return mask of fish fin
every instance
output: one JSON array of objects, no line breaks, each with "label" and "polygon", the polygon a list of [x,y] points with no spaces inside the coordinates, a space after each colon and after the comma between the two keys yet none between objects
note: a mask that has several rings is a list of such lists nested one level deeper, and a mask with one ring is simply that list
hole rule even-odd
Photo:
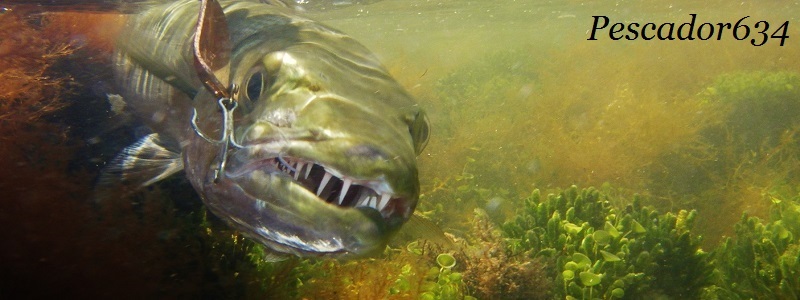
[{"label": "fish fin", "polygon": [[98,202],[121,193],[132,192],[161,180],[183,169],[183,161],[180,153],[170,149],[169,142],[154,133],[146,136],[134,144],[126,148],[112,160],[110,164],[101,172],[95,191],[95,200]]},{"label": "fish fin", "polygon": [[283,254],[273,252],[265,249],[264,255],[261,258],[262,261],[271,263],[284,261],[287,260],[290,256]]},{"label": "fish fin", "polygon": [[432,221],[415,212],[409,219],[407,223],[401,228],[401,232],[413,240],[426,240],[439,246],[446,250],[456,250],[456,245],[452,239],[446,235],[442,229]]}]

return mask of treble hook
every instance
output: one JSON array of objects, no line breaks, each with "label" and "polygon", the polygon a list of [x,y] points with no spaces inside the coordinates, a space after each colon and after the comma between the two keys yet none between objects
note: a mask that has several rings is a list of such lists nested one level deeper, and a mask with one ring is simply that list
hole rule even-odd
[{"label": "treble hook", "polygon": [[[191,125],[193,130],[196,134],[210,143],[220,145],[219,164],[214,176],[214,182],[218,182],[225,169],[227,158],[228,149],[231,147],[238,149],[244,148],[243,146],[235,141],[234,135],[233,114],[238,105],[236,101],[231,98],[220,98],[218,101],[218,105],[220,106],[223,119],[222,126],[222,135],[220,139],[214,139],[202,132],[197,124],[197,109],[193,108],[193,114],[191,120]],[[235,90],[235,85],[233,89]]]},{"label": "treble hook", "polygon": [[216,140],[201,132],[197,124],[197,111],[194,107],[190,125],[197,135],[211,143],[220,145],[219,156],[219,164],[214,173],[214,182],[217,183],[225,170],[229,147],[242,148],[240,144],[236,143],[233,136],[233,114],[238,104],[236,100],[237,86],[232,83],[228,89],[225,84],[229,82],[231,42],[227,23],[223,9],[216,0],[201,0],[199,16],[195,29],[192,47],[195,69],[200,80],[208,91],[216,97],[222,113],[222,135],[220,139]]}]

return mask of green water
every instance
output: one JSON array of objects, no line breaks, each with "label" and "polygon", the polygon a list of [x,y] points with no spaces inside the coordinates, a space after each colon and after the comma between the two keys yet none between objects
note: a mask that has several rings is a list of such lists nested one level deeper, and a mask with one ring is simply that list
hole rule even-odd
[{"label": "green water", "polygon": [[[796,186],[794,160],[769,161],[768,154],[777,150],[765,141],[751,141],[750,154],[731,154],[736,143],[746,143],[730,132],[724,138],[709,132],[731,130],[733,119],[726,116],[732,108],[701,95],[721,76],[732,73],[796,71],[797,5],[776,0],[769,3],[718,1],[712,3],[629,1],[602,2],[554,1],[386,1],[366,6],[358,6],[312,15],[356,37],[379,55],[427,109],[433,122],[434,138],[421,158],[423,192],[431,193],[442,181],[455,186],[465,172],[476,179],[469,183],[475,187],[509,195],[507,202],[534,189],[611,184],[622,197],[637,193],[652,196],[652,204],[664,210],[695,208],[709,210],[722,204],[726,222],[736,222],[743,211],[765,217],[769,201],[762,196],[779,185]],[[741,42],[726,32],[719,41],[609,40],[608,30],[599,32],[597,41],[587,41],[596,15],[607,16],[612,22],[673,23],[677,26],[692,19],[690,14],[697,14],[696,23],[733,23],[749,15],[742,23],[751,27],[760,20],[770,21],[771,31],[788,20],[788,38],[782,48],[778,39],[771,39],[762,47],[749,44],[755,33]],[[707,225],[710,242],[731,231],[729,223]],[[787,118],[772,134],[796,128],[797,119]],[[739,195],[741,199],[718,195],[735,187],[754,195]],[[787,156],[794,157],[796,143],[788,142]],[[730,203],[703,204],[703,197]],[[767,174],[792,177],[786,182]],[[746,127],[760,126],[758,119]],[[741,175],[749,168],[754,175]]]},{"label": "green water", "polygon": [[[1,256],[18,279],[0,283],[0,289],[26,293],[144,297],[314,299],[626,299],[795,299],[800,292],[800,67],[798,4],[781,1],[656,2],[652,1],[460,1],[386,0],[366,6],[356,5],[326,12],[309,12],[309,16],[344,31],[370,48],[428,112],[432,125],[432,139],[420,156],[421,203],[416,209],[454,239],[454,245],[440,245],[400,235],[380,257],[351,261],[293,258],[280,262],[265,261],[263,249],[208,216],[191,188],[178,178],[158,185],[115,207],[99,208],[87,202],[101,159],[98,141],[84,138],[80,126],[64,127],[64,137],[28,134],[29,139],[46,146],[1,148],[20,161],[42,161],[41,170],[18,164],[27,174],[9,167],[2,187],[14,187],[11,200],[0,212],[4,240],[10,241]],[[611,40],[606,30],[589,42],[594,16],[607,16],[613,23],[688,23],[692,13],[701,23],[743,23],[751,27],[760,20],[768,21],[772,32],[788,20],[785,45],[773,38],[760,48],[736,39],[729,33],[710,41]],[[93,59],[80,51],[53,68],[56,75],[80,81],[65,99],[100,106],[106,98],[97,92],[101,75],[99,64],[80,65]],[[80,125],[96,128],[98,111],[82,111]],[[101,141],[125,146],[127,131]],[[80,158],[97,164],[96,168],[69,167]],[[58,123],[75,109],[40,122]],[[38,282],[54,290],[38,290]],[[32,130],[53,130],[46,125]]]},{"label": "green water", "polygon": [[[460,237],[469,236],[475,221],[474,208],[485,210],[490,221],[500,225],[522,214],[523,200],[536,188],[547,194],[573,186],[598,188],[618,210],[630,204],[635,195],[642,195],[641,202],[663,213],[697,210],[692,232],[697,249],[713,253],[727,237],[743,236],[735,240],[747,245],[747,236],[770,233],[738,224],[744,214],[785,224],[795,220],[779,213],[786,201],[797,203],[800,186],[799,150],[800,102],[797,57],[798,37],[797,4],[781,1],[760,2],[734,1],[694,2],[611,1],[603,2],[557,1],[387,1],[366,7],[353,7],[316,16],[355,37],[375,51],[429,112],[433,126],[433,139],[420,158],[423,199],[420,209],[439,222],[442,227]],[[730,30],[722,32],[721,40],[610,40],[608,30],[599,32],[596,41],[588,41],[595,16],[606,16],[613,22],[661,23],[674,22],[676,27],[691,20],[696,13],[696,26],[707,23],[745,24],[753,32],[739,42]],[[752,283],[756,279],[727,278],[723,280],[746,291],[736,297],[783,297],[797,293],[797,283],[781,282],[779,270],[761,272],[773,285]],[[770,23],[769,35],[787,35],[784,46],[773,36],[760,48],[751,44],[764,42],[752,26],[762,20]],[[796,267],[796,243],[762,259],[778,264],[786,257]],[[735,297],[717,290],[706,286],[704,297]],[[688,296],[675,291],[653,290],[650,295],[662,294],[669,298]],[[740,255],[729,244],[716,258]],[[612,298],[611,287],[606,295],[593,297]],[[681,262],[684,268],[692,268],[691,262]],[[795,273],[784,269],[783,278]],[[752,282],[746,289],[740,281]],[[775,31],[784,24],[786,31]]]}]

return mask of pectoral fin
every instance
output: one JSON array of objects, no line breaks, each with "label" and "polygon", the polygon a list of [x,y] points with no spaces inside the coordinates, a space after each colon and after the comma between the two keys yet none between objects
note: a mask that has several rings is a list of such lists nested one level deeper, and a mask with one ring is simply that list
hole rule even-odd
[{"label": "pectoral fin", "polygon": [[101,173],[95,191],[95,200],[99,202],[112,197],[134,191],[159,181],[183,169],[181,154],[176,151],[177,147],[171,147],[170,143],[154,133],[143,138],[139,141],[123,150]]},{"label": "pectoral fin", "polygon": [[439,246],[445,251],[458,249],[453,241],[453,240],[448,237],[443,230],[432,221],[422,216],[418,213],[414,213],[407,223],[403,225],[400,231],[400,235],[405,235],[407,239],[416,240],[426,240]]}]

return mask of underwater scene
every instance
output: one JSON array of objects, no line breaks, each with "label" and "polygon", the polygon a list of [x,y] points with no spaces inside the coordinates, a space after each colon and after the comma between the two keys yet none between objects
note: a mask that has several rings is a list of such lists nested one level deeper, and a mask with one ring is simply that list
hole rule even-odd
[{"label": "underwater scene", "polygon": [[[203,202],[188,161],[155,153],[147,159],[169,159],[187,171],[159,169],[162,176],[138,187],[103,184],[109,172],[132,176],[129,169],[113,169],[120,152],[127,153],[158,126],[132,117],[120,98],[117,50],[120,44],[136,50],[136,34],[123,29],[149,1],[87,1],[96,5],[69,7],[69,1],[37,1],[57,6],[34,6],[0,0],[0,277],[0,298],[89,297],[93,298],[302,299],[800,299],[800,4],[792,1],[619,1],[449,0],[299,1],[301,7],[281,9],[338,29],[366,47],[385,66],[386,78],[366,61],[307,70],[352,83],[344,89],[372,86],[371,78],[394,80],[414,99],[410,135],[402,128],[400,157],[417,155],[410,172],[419,179],[394,190],[391,199],[381,186],[363,180],[357,192],[381,207],[363,213],[372,219],[384,217],[389,227],[406,224],[368,256],[347,258],[310,252],[323,246],[303,245],[285,251],[248,233],[248,224],[234,226],[240,216],[226,218],[223,209]],[[236,142],[239,132],[205,126],[204,121],[226,119],[234,109],[213,103],[180,127],[214,143],[201,132],[224,132],[212,149],[242,148]],[[303,168],[324,178],[318,196],[332,174],[281,151],[267,167],[296,176]],[[391,144],[397,130],[382,130],[397,122],[361,122],[367,136]],[[354,122],[333,113],[314,117],[307,122]],[[342,209],[326,203],[332,210],[305,215],[312,224]],[[338,201],[349,202],[347,177],[333,174],[344,189]],[[357,154],[381,155],[379,149],[359,149]],[[396,217],[383,207],[415,213]],[[336,44],[329,53],[356,51]],[[185,76],[200,77],[213,93],[202,71]],[[345,226],[345,233],[362,229],[356,224]],[[288,123],[302,116],[275,117]],[[207,33],[199,30],[180,44]],[[181,89],[168,75],[161,79]],[[243,93],[255,92],[248,83]],[[263,26],[284,26],[266,21]]]}]

